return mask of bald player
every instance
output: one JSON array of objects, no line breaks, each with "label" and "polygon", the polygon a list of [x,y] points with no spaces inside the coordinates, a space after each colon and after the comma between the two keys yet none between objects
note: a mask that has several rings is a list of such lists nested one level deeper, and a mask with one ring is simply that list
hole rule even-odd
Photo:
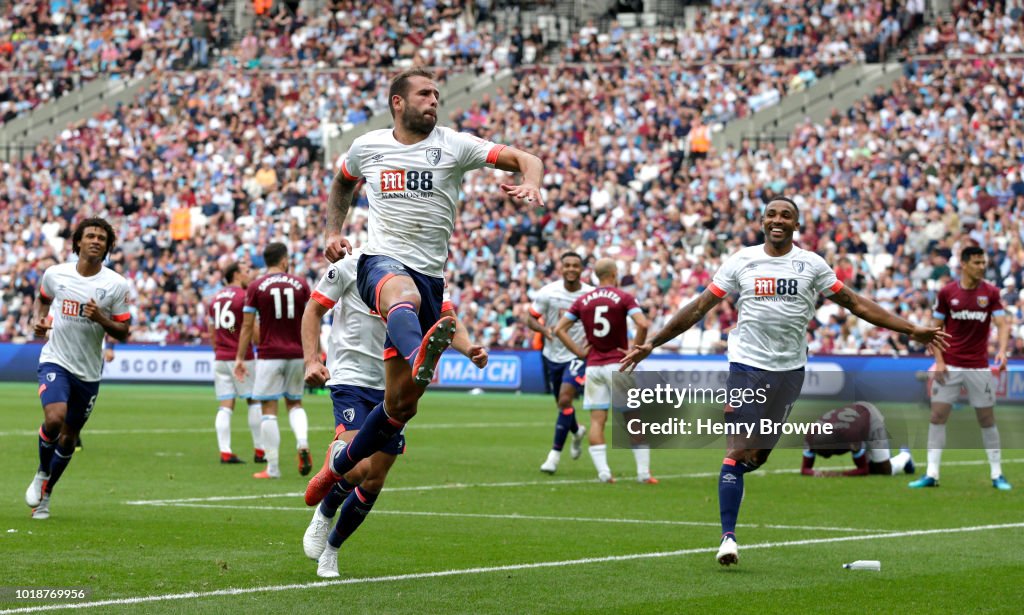
[{"label": "bald player", "polygon": [[[616,482],[607,461],[607,447],[604,434],[604,429],[613,398],[613,386],[621,390],[633,386],[631,375],[619,372],[617,368],[628,346],[628,320],[632,319],[637,328],[636,339],[641,344],[645,341],[649,324],[648,320],[632,295],[618,287],[618,264],[612,259],[605,258],[597,261],[594,271],[599,283],[597,288],[576,299],[555,327],[555,334],[562,343],[587,364],[583,409],[591,412],[591,425],[589,433],[589,451],[601,482],[610,483]],[[659,481],[650,475],[650,449],[639,436],[631,442],[636,463],[637,479],[640,483],[655,484]],[[581,349],[569,333],[575,322],[581,322],[588,345]],[[621,412],[625,408],[614,408]]]}]

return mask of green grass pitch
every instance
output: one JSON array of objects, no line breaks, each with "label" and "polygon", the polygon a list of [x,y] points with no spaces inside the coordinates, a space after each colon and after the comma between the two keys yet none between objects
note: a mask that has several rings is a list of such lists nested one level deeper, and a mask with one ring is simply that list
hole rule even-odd
[{"label": "green grass pitch", "polygon": [[[311,515],[301,497],[306,481],[294,468],[292,434],[282,419],[283,479],[263,482],[250,478],[257,465],[219,465],[213,426],[216,405],[211,388],[104,385],[95,411],[83,433],[84,445],[53,494],[51,520],[32,521],[22,495],[37,465],[36,436],[41,415],[33,384],[0,384],[0,494],[0,613],[70,605],[11,599],[11,587],[88,587],[87,613],[732,613],[903,613],[1020,612],[1024,538],[1024,451],[1004,450],[1007,477],[1018,486],[1009,493],[992,489],[983,451],[947,450],[940,489],[913,491],[906,487],[909,477],[813,478],[799,476],[800,451],[777,450],[764,470],[748,476],[739,529],[740,565],[724,570],[713,560],[719,536],[716,481],[722,450],[653,450],[651,468],[662,484],[641,485],[629,480],[634,465],[629,450],[612,450],[609,456],[618,484],[598,484],[588,455],[574,462],[565,454],[559,473],[550,478],[537,470],[549,447],[556,410],[549,396],[428,392],[408,433],[408,453],[398,461],[373,513],[340,552],[341,580],[322,581],[302,552],[301,537]],[[334,430],[327,396],[306,397],[316,464]],[[251,442],[243,411],[233,418],[234,451],[251,461]],[[860,559],[880,559],[882,572],[843,570],[842,563]],[[848,466],[849,457],[818,463],[824,467]],[[923,466],[924,450],[914,449],[914,458]]]}]

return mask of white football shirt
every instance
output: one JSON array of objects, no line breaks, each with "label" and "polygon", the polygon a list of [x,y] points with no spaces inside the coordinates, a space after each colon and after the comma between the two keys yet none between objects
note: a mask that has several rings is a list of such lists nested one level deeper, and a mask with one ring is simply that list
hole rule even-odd
[{"label": "white football shirt", "polygon": [[[556,281],[548,284],[538,290],[531,305],[531,314],[536,318],[543,318],[545,326],[553,328],[572,305],[577,298],[595,290],[593,286],[583,283],[580,289],[574,292],[567,291],[563,281]],[[562,363],[578,358],[556,337],[551,339],[545,339],[542,353],[544,357],[553,362]],[[570,336],[576,344],[582,347],[586,341],[585,332],[581,322],[577,320],[569,330]]]},{"label": "white football shirt", "polygon": [[765,244],[743,248],[725,260],[715,275],[709,289],[720,298],[732,293],[739,294],[737,305],[738,323],[728,336],[728,360],[771,371],[787,371],[805,366],[807,359],[807,327],[814,314],[818,294],[830,296],[844,287],[830,267],[818,254],[794,246],[785,256],[772,257],[765,253]]},{"label": "white football shirt", "polygon": [[355,251],[350,255],[329,266],[314,288],[311,298],[327,308],[335,310],[327,344],[327,366],[331,376],[326,385],[352,385],[384,390],[383,346],[386,334],[386,326],[380,316],[370,311],[359,295],[356,283],[356,267],[359,254]]},{"label": "white football shirt", "polygon": [[448,242],[453,231],[463,175],[468,171],[494,165],[503,146],[443,127],[436,127],[426,139],[413,145],[404,145],[395,140],[392,129],[375,130],[358,137],[353,143],[342,163],[342,175],[350,180],[365,179],[369,204],[368,243],[363,250],[366,254],[390,256],[418,272],[435,277],[443,277],[443,269],[448,253]]},{"label": "white football shirt", "polygon": [[76,263],[65,263],[48,267],[43,276],[40,287],[40,295],[52,301],[50,311],[53,321],[49,337],[40,354],[40,363],[53,363],[61,366],[83,381],[94,382],[101,380],[103,361],[103,343],[105,332],[102,326],[81,314],[84,306],[93,298],[108,317],[119,322],[131,320],[128,308],[129,285],[124,277],[105,266],[95,275],[85,278],[77,272]]}]

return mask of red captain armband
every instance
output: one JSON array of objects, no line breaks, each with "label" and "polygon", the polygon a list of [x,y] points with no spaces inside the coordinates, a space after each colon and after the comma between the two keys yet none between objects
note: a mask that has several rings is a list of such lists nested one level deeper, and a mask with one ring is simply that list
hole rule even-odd
[{"label": "red captain armband", "polygon": [[311,299],[315,301],[322,306],[327,309],[331,309],[335,306],[337,302],[332,300],[325,295],[317,291],[313,291],[311,294]]},{"label": "red captain armband", "polygon": [[496,164],[501,151],[505,149],[507,145],[499,145],[494,146],[489,152],[486,159],[486,163],[492,165]]},{"label": "red captain armband", "polygon": [[347,168],[347,160],[343,160],[341,166],[341,172],[344,178],[350,181],[357,181],[361,178],[351,175]]},{"label": "red captain armband", "polygon": [[840,291],[845,287],[842,281],[837,280],[829,289],[833,294]]},{"label": "red captain armband", "polygon": [[707,288],[711,292],[718,298],[723,298],[727,295],[726,291],[725,291],[712,282]]}]

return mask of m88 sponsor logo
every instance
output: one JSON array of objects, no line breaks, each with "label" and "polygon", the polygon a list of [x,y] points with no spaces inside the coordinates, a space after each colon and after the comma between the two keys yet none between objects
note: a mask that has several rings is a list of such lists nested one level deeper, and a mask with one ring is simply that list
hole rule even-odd
[{"label": "m88 sponsor logo", "polygon": [[433,172],[429,171],[401,170],[393,170],[382,170],[380,177],[381,186],[380,190],[385,193],[396,192],[401,192],[407,190],[421,190],[428,191],[433,189]]},{"label": "m88 sponsor logo", "polygon": [[796,295],[798,291],[798,280],[783,278],[778,279],[774,278],[761,277],[754,280],[754,295],[760,297],[771,296]]}]

